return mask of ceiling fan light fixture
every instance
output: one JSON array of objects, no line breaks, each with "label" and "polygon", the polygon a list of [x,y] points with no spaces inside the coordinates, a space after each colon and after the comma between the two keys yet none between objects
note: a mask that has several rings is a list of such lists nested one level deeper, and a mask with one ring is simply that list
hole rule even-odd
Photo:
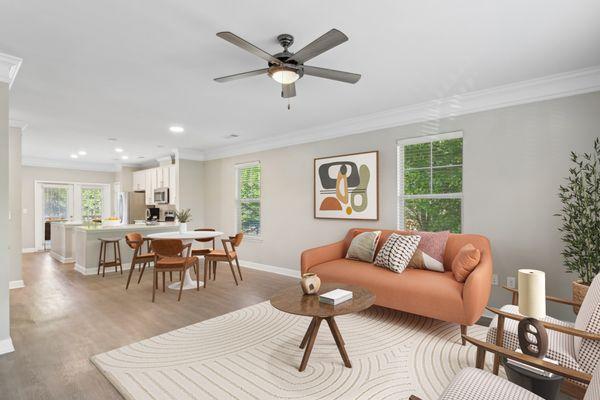
[{"label": "ceiling fan light fixture", "polygon": [[281,84],[289,84],[293,83],[299,79],[300,75],[294,69],[282,66],[273,66],[269,68],[268,74],[271,78],[277,82]]}]

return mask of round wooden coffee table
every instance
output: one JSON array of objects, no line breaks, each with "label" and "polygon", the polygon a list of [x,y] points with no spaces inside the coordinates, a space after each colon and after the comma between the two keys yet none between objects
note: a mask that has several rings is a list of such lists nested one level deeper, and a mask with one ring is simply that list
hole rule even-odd
[{"label": "round wooden coffee table", "polygon": [[[351,369],[351,364],[340,332],[334,318],[335,316],[358,312],[369,308],[375,302],[375,295],[368,290],[359,286],[334,283],[323,283],[320,288],[319,293],[314,295],[304,295],[299,285],[285,289],[277,293],[270,299],[271,305],[281,311],[292,314],[312,317],[312,320],[300,345],[300,349],[306,348],[298,371],[304,371],[316,339],[321,322],[326,319],[345,366]],[[353,291],[353,298],[347,301],[334,306],[320,302],[318,295],[338,288]]]}]

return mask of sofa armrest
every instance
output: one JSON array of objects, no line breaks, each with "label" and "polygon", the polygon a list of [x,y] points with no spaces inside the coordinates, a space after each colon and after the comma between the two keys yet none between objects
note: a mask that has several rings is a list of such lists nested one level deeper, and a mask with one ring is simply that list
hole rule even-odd
[{"label": "sofa armrest", "polygon": [[464,313],[466,317],[466,325],[473,325],[481,316],[488,302],[491,291],[492,279],[492,274],[493,268],[491,255],[488,250],[487,254],[483,254],[480,263],[468,277],[463,288],[463,301]]},{"label": "sofa armrest", "polygon": [[343,240],[338,242],[327,245],[309,249],[302,252],[301,257],[301,273],[303,274],[309,271],[313,266],[337,259],[344,258],[345,256],[345,243]]}]

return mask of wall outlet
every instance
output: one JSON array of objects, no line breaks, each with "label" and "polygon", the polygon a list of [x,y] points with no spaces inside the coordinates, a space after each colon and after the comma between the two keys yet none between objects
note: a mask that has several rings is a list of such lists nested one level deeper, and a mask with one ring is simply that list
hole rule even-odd
[{"label": "wall outlet", "polygon": [[497,286],[499,282],[499,279],[497,274],[493,274],[492,277],[492,285]]},{"label": "wall outlet", "polygon": [[509,275],[506,280],[507,286],[508,288],[512,288],[512,289],[516,288],[516,278],[514,277],[510,277]]}]

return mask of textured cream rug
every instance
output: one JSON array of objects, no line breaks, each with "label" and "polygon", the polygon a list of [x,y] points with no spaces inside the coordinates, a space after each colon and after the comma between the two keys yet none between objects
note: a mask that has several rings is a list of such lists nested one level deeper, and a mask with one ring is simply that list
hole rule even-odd
[{"label": "textured cream rug", "polygon": [[[413,393],[424,399],[435,399],[458,371],[467,366],[474,366],[475,349],[472,345],[461,346],[458,325],[438,321],[376,307],[358,314],[336,317],[354,368],[345,368],[327,325],[323,323],[306,370],[302,373],[297,371],[303,352],[298,346],[310,321],[308,317],[297,317],[275,310],[267,301],[260,304],[94,356],[92,361],[126,399],[256,399],[406,399]],[[486,328],[475,325],[468,330],[470,335],[481,339],[485,338]]]}]

